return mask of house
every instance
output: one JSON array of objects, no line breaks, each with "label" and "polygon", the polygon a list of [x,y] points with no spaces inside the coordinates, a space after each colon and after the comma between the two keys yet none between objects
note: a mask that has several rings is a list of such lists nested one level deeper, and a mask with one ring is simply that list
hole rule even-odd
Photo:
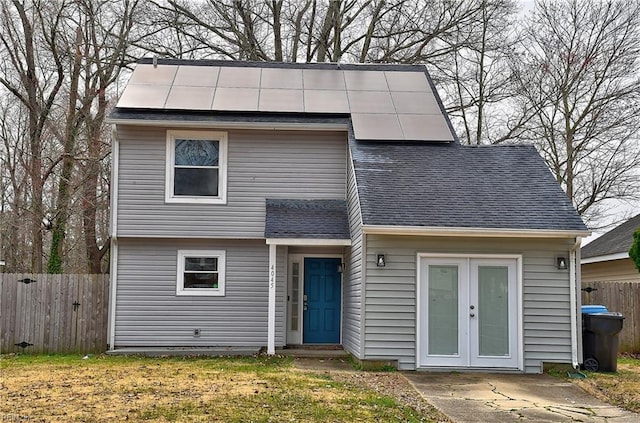
[{"label": "house", "polygon": [[640,273],[629,256],[628,252],[633,242],[633,235],[636,229],[640,228],[640,213],[583,247],[581,251],[581,261],[582,285],[586,287],[591,283],[600,282],[640,282]]},{"label": "house", "polygon": [[544,362],[578,363],[580,359],[576,262],[581,238],[590,233],[532,146],[463,147],[458,141],[424,65],[291,64],[143,59],[138,63],[109,121],[113,124],[112,251],[109,345],[111,352],[160,348],[263,348],[270,354],[290,345],[339,345],[359,360],[383,360],[403,369],[478,369],[538,373]]}]

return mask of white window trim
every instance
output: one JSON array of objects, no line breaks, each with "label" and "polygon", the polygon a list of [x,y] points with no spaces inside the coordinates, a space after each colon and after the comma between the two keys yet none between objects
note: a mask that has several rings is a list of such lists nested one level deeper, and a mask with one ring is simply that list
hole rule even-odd
[{"label": "white window trim", "polygon": [[[225,204],[226,204],[227,182],[227,149],[228,139],[227,132],[212,131],[168,130],[166,138],[166,171],[165,194],[165,203]],[[174,182],[175,142],[176,138],[185,138],[197,140],[211,140],[219,142],[219,156],[218,165],[219,171],[218,175],[219,191],[218,197],[184,196],[174,196]]]},{"label": "white window trim", "polygon": [[[225,288],[226,252],[223,250],[178,250],[177,257],[177,280],[176,295],[181,296],[225,296]],[[185,257],[197,257],[218,258],[218,289],[206,288],[196,288],[184,289],[184,283]]]}]

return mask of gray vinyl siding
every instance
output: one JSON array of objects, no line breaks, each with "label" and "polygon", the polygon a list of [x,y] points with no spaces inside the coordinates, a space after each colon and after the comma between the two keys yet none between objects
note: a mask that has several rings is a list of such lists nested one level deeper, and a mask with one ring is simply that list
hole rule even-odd
[{"label": "gray vinyl siding", "polygon": [[[407,370],[416,368],[416,297],[417,253],[503,254],[521,254],[523,258],[523,306],[524,364],[526,373],[539,373],[543,362],[571,363],[570,310],[569,273],[555,268],[555,257],[560,254],[567,256],[572,242],[568,239],[526,239],[446,238],[366,235],[366,273],[364,351],[365,359],[387,359],[398,360],[399,368]],[[386,267],[378,268],[375,264],[375,252],[384,252],[386,256]]]},{"label": "gray vinyl siding", "polygon": [[362,219],[352,163],[349,161],[347,172],[347,199],[350,229],[352,244],[345,252],[345,259],[346,269],[343,299],[343,328],[342,341],[344,349],[348,351],[358,358],[362,358],[362,344],[361,340],[362,334],[362,268],[363,248]]},{"label": "gray vinyl siding", "polygon": [[346,132],[228,130],[227,204],[165,204],[165,182],[166,128],[118,126],[118,138],[120,145],[117,218],[118,224],[118,236],[205,238],[264,238],[265,198],[322,199],[345,199]]},{"label": "gray vinyl siding", "polygon": [[[120,238],[119,242],[118,257],[115,327],[115,348],[128,347],[158,347],[162,346],[181,347],[193,346],[224,347],[261,347],[267,345],[268,277],[268,248],[263,241],[219,240],[172,240],[168,239],[138,240]],[[226,250],[226,283],[225,297],[176,296],[176,276],[177,253],[179,249]],[[285,248],[279,247],[277,253],[276,346],[284,345],[285,263]],[[193,337],[194,328],[201,328],[201,337]]]}]

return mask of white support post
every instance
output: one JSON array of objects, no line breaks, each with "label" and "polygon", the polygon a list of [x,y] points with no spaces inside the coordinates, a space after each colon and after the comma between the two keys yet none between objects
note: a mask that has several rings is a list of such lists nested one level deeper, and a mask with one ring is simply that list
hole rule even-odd
[{"label": "white support post", "polygon": [[276,259],[277,257],[276,252],[277,246],[273,244],[269,244],[269,272],[268,305],[268,333],[267,354],[271,355],[275,355],[275,335],[276,291]]}]

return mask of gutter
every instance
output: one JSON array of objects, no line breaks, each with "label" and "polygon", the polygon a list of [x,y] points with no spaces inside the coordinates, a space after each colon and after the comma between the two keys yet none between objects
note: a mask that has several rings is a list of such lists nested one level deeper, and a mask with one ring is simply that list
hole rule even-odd
[{"label": "gutter", "polygon": [[605,255],[595,256],[581,259],[581,264],[586,264],[600,262],[617,260],[628,259],[629,257],[628,252],[619,252],[621,253],[616,253]]},{"label": "gutter", "polygon": [[194,121],[175,119],[147,119],[135,118],[131,119],[125,118],[109,118],[107,122],[114,125],[142,126],[146,127],[151,126],[174,127],[196,129],[239,129],[270,130],[298,130],[321,131],[344,131],[348,129],[348,125],[341,123],[278,122],[217,121],[208,121],[206,120]]},{"label": "gutter", "polygon": [[388,235],[407,235],[468,237],[472,236],[481,237],[506,237],[553,238],[569,238],[586,236],[590,235],[590,231],[566,230],[514,229],[484,228],[448,227],[401,226],[401,225],[362,225],[363,232],[367,234]]},{"label": "gutter", "polygon": [[578,304],[577,293],[580,276],[580,268],[579,261],[581,237],[576,237],[576,241],[569,251],[570,256],[569,259],[570,295],[571,333],[571,348],[572,364],[574,369],[579,369],[578,346],[578,315],[577,310]]}]

